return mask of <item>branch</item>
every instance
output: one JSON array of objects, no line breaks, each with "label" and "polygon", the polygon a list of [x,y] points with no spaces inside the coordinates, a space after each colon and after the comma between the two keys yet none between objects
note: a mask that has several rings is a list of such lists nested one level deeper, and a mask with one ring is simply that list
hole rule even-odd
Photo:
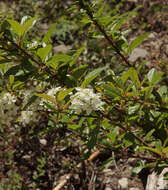
[{"label": "branch", "polygon": [[12,40],[10,39],[6,36],[4,36],[4,39],[7,41],[11,42],[11,44],[21,51],[24,55],[28,57],[35,63],[40,67],[41,67],[42,71],[43,70],[51,76],[53,76],[49,69],[46,67],[47,66],[43,64],[36,60],[33,56],[34,55],[32,55],[19,46],[19,45]]},{"label": "branch", "polygon": [[84,0],[80,0],[79,3],[80,7],[84,9],[84,11],[85,9],[88,16],[89,16],[91,20],[98,29],[103,35],[104,37],[112,47],[119,56],[120,56],[127,66],[132,67],[133,67],[129,62],[125,56],[121,53],[119,49],[116,45],[114,41],[111,39],[103,28],[94,17],[92,12],[88,5],[84,3]]},{"label": "branch", "polygon": [[[140,143],[141,141],[141,145],[142,144],[145,146],[149,147],[149,146],[146,142],[142,141],[144,140],[142,139],[138,136],[133,133],[130,129],[125,127],[121,124],[117,124],[121,129],[125,131],[129,131],[131,135],[133,135]],[[109,116],[109,115],[102,112],[103,111],[97,111],[105,118],[106,118],[111,121],[115,121],[114,119]],[[119,121],[119,117],[117,120],[116,118],[116,121]]]}]

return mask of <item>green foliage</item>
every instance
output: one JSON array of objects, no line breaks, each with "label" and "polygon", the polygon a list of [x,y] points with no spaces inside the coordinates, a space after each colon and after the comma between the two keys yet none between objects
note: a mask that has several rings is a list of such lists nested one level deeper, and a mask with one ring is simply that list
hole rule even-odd
[{"label": "green foliage", "polygon": [[[34,15],[33,17],[25,16],[19,22],[7,15],[1,20],[0,33],[0,90],[2,99],[4,93],[8,92],[17,97],[16,104],[19,105],[16,116],[11,122],[13,126],[17,126],[21,132],[22,124],[19,119],[22,111],[36,111],[41,118],[45,118],[46,129],[38,134],[46,133],[53,128],[60,128],[63,130],[64,126],[81,139],[82,148],[81,152],[84,159],[88,158],[95,147],[99,150],[99,145],[121,152],[125,150],[141,158],[142,155],[151,156],[155,161],[154,168],[161,161],[166,164],[168,157],[168,140],[167,136],[168,110],[168,89],[164,81],[164,72],[157,71],[154,67],[148,71],[143,67],[134,66],[128,62],[126,56],[128,55],[147,38],[149,34],[139,36],[129,44],[126,39],[126,35],[129,31],[122,28],[124,24],[137,14],[137,9],[123,14],[118,14],[118,9],[112,12],[107,4],[103,1],[95,1],[89,4],[85,1],[81,0],[73,4],[73,8],[68,9],[70,16],[62,15],[58,23],[53,22],[49,30],[44,34],[33,34],[32,30],[37,27],[34,23],[42,17]],[[103,109],[93,109],[87,114],[86,110],[82,108],[75,112],[71,107],[77,87],[94,89],[95,93],[89,103],[93,104],[97,93],[99,97],[104,102]],[[45,176],[46,157],[37,158],[37,172],[33,176],[33,180],[40,182],[40,177]],[[64,42],[70,39],[75,42],[71,45],[74,50],[54,53],[54,47]],[[35,102],[41,99],[46,100],[47,109],[44,104],[39,110],[30,110]],[[144,168],[148,166],[140,162],[133,170],[134,173],[138,173]],[[15,189],[19,189],[19,183],[20,177],[17,173],[12,179],[14,180]],[[32,92],[26,104],[24,104],[24,92],[29,89]],[[58,86],[62,89],[52,95],[47,94],[48,90]],[[37,126],[40,122],[40,117],[38,122],[31,122],[24,127]],[[2,130],[12,127],[0,122]],[[84,40],[81,39],[81,33],[84,33]],[[84,101],[82,106],[87,106]],[[69,17],[73,17],[72,23]],[[54,6],[59,6],[57,2]],[[109,159],[110,163],[114,159]],[[31,135],[34,133],[32,128]],[[75,32],[75,39],[73,35]]]}]

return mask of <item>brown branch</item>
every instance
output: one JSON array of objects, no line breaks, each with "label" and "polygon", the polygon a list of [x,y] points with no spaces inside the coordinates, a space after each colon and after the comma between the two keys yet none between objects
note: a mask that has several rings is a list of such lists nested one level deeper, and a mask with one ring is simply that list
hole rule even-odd
[{"label": "brown branch", "polygon": [[[141,145],[142,144],[145,146],[149,147],[149,146],[146,142],[142,141],[144,140],[142,139],[138,136],[133,133],[128,127],[125,127],[121,124],[115,124],[118,125],[122,130],[127,131],[129,131],[131,135],[135,137],[140,143],[141,141]],[[115,120],[109,116],[109,115],[102,112],[103,111],[97,111],[105,118],[106,118],[111,121],[119,121],[119,118],[118,118]]]},{"label": "brown branch", "polygon": [[125,56],[121,53],[119,49],[116,45],[114,41],[110,38],[104,29],[98,22],[94,17],[92,11],[90,9],[88,4],[85,4],[83,0],[80,0],[80,4],[79,2],[80,7],[84,9],[84,11],[85,9],[88,16],[89,16],[91,20],[98,29],[103,35],[104,37],[112,47],[119,56],[120,56],[127,66],[132,67],[134,66],[132,65],[131,65]]}]

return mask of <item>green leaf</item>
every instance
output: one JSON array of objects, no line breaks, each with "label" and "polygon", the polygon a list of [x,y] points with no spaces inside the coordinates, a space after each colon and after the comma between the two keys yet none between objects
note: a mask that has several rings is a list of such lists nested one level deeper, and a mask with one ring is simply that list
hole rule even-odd
[{"label": "green leaf", "polygon": [[130,18],[127,17],[124,17],[120,18],[117,22],[116,21],[112,27],[112,32],[118,31],[123,24]]},{"label": "green leaf", "polygon": [[46,59],[49,54],[50,53],[52,49],[52,45],[48,45],[42,48],[39,48],[37,51],[37,55],[41,58],[42,62],[46,62]]},{"label": "green leaf", "polygon": [[13,85],[12,89],[13,87],[13,90],[19,90],[23,88],[25,83],[20,81],[16,81]]},{"label": "green leaf", "polygon": [[123,141],[126,147],[128,147],[132,145],[133,143],[134,145],[134,137],[132,136],[133,135],[128,132],[126,132],[124,136],[124,137]]},{"label": "green leaf", "polygon": [[160,83],[160,81],[162,78],[163,73],[158,73],[156,69],[154,68],[153,68],[148,72],[147,77],[151,85],[157,84],[159,81]]},{"label": "green leaf", "polygon": [[34,95],[42,98],[50,102],[52,102],[52,103],[57,105],[57,102],[53,97],[46,94],[39,94],[38,93],[34,94]]},{"label": "green leaf", "polygon": [[161,156],[162,156],[162,152],[158,150],[155,148],[143,146],[141,147],[142,151],[143,149],[148,150]]},{"label": "green leaf", "polygon": [[[164,180],[168,180],[168,173],[167,171],[164,175],[164,179],[163,177]],[[166,164],[165,169],[167,166]]]},{"label": "green leaf", "polygon": [[128,50],[128,54],[129,54],[138,46],[149,36],[149,33],[146,34],[136,37],[137,38],[133,40],[129,46],[127,52]]},{"label": "green leaf", "polygon": [[50,42],[50,38],[55,29],[57,24],[53,24],[48,31],[44,37],[43,36],[42,43],[49,43]]},{"label": "green leaf", "polygon": [[7,71],[5,74],[6,76],[15,75],[19,72],[20,68],[20,65],[17,65],[12,67],[8,70]]},{"label": "green leaf", "polygon": [[90,127],[90,128],[94,127],[91,132],[89,136],[90,137],[88,143],[87,144],[88,151],[89,155],[92,149],[93,149],[96,144],[99,132],[100,127],[98,126],[93,126],[95,125],[91,126]]},{"label": "green leaf", "polygon": [[37,17],[33,17],[35,18],[31,18],[25,22],[23,26],[21,28],[21,34],[22,36],[29,30],[33,27],[36,22]]},{"label": "green leaf", "polygon": [[168,153],[168,147],[166,147],[162,149],[162,151],[164,154]]},{"label": "green leaf", "polygon": [[130,76],[130,70],[129,70],[125,72],[124,72],[122,76],[121,75],[121,79],[123,82],[124,83],[127,81]]},{"label": "green leaf", "polygon": [[100,17],[103,11],[106,4],[105,2],[104,2],[96,13],[96,17]]},{"label": "green leaf", "polygon": [[112,130],[114,131],[112,131],[105,136],[109,137],[110,140],[112,144],[114,144],[116,140],[116,138],[118,134],[118,132],[120,128],[118,127],[116,127]]},{"label": "green leaf", "polygon": [[141,170],[145,167],[143,162],[141,161],[139,161],[135,164],[137,165],[133,167],[131,171],[136,174],[140,173]]},{"label": "green leaf", "polygon": [[149,131],[143,139],[145,141],[149,139],[150,139],[150,138],[155,131],[155,129],[153,129]]},{"label": "green leaf", "polygon": [[72,75],[75,79],[79,79],[86,73],[88,66],[87,64],[83,65],[82,65],[72,70]]},{"label": "green leaf", "polygon": [[161,97],[168,94],[168,87],[164,85],[160,87],[157,91]]},{"label": "green leaf", "polygon": [[20,37],[21,36],[21,32],[22,28],[20,24],[16,21],[11,19],[7,19],[7,22],[11,25],[11,29]]},{"label": "green leaf", "polygon": [[161,140],[157,140],[156,142],[155,140],[155,145],[156,149],[160,151],[161,153],[162,149],[162,144]]},{"label": "green leaf", "polygon": [[86,47],[81,47],[83,48],[78,49],[76,53],[72,56],[72,59],[69,64],[71,66],[75,63],[78,58],[85,48]]},{"label": "green leaf", "polygon": [[129,106],[128,111],[129,116],[130,115],[133,114],[139,110],[140,106],[140,104],[138,104],[134,106]]},{"label": "green leaf", "polygon": [[93,22],[88,18],[82,18],[84,19],[80,20],[81,23],[86,24]]},{"label": "green leaf", "polygon": [[9,81],[10,85],[12,85],[14,81],[14,75],[10,75],[9,77]]},{"label": "green leaf", "polygon": [[103,169],[110,167],[108,166],[112,165],[112,162],[114,162],[114,157],[111,157],[109,158],[102,163],[104,164],[101,164],[100,168],[99,166],[99,171],[105,170]]},{"label": "green leaf", "polygon": [[140,87],[140,83],[137,71],[133,68],[131,68],[129,69],[130,77],[136,88],[137,89],[141,88]]},{"label": "green leaf", "polygon": [[82,88],[84,88],[93,81],[93,80],[97,77],[93,76],[89,78],[84,80],[82,84],[81,85]]},{"label": "green leaf", "polygon": [[152,96],[153,86],[148,87],[150,88],[146,88],[145,93],[145,99],[146,101],[149,97],[150,99],[151,94]]},{"label": "green leaf", "polygon": [[99,68],[92,71],[88,74],[87,75],[85,78],[85,79],[81,85],[82,88],[86,87],[89,83],[95,79],[101,72],[107,68],[108,67],[101,67],[103,68]]},{"label": "green leaf", "polygon": [[57,100],[60,101],[64,100],[64,99],[69,93],[73,91],[74,88],[69,88],[71,89],[64,90],[64,89],[59,91],[58,95],[57,96]]},{"label": "green leaf", "polygon": [[127,81],[129,77],[130,78],[135,86],[137,90],[138,89],[139,89],[141,85],[139,79],[137,71],[133,68],[131,67],[128,71],[123,74],[121,78],[124,84],[126,81],[126,79]]},{"label": "green leaf", "polygon": [[105,95],[106,95],[110,97],[114,98],[119,96],[120,98],[121,94],[121,91],[112,84],[104,84],[103,87],[104,85]]},{"label": "green leaf", "polygon": [[98,21],[100,24],[105,26],[110,24],[114,19],[114,17],[109,16],[106,16],[98,18]]},{"label": "green leaf", "polygon": [[74,130],[76,130],[80,128],[80,125],[76,124],[68,124],[68,128]]},{"label": "green leaf", "polygon": [[8,60],[8,59],[0,59],[0,64],[2,64],[11,62],[13,62]]},{"label": "green leaf", "polygon": [[51,67],[55,69],[56,70],[61,66],[65,65],[66,64],[71,60],[71,56],[61,53],[54,55],[51,60],[46,63],[46,65]]}]

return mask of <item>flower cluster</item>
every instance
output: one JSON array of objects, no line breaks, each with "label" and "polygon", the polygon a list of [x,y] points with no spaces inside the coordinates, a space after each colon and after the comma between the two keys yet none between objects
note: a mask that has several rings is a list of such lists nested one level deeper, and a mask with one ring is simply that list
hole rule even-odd
[{"label": "flower cluster", "polygon": [[[54,87],[56,88],[52,88],[47,91],[47,95],[51,96],[52,98],[56,98],[56,95],[61,88],[62,87]],[[44,106],[42,107],[46,109],[47,108],[48,109],[45,104],[46,103],[52,103],[47,100],[43,99],[42,99],[40,103],[41,106]]]},{"label": "flower cluster", "polygon": [[[35,122],[34,123],[39,121],[42,114],[40,114],[39,110],[50,110],[46,107],[45,103],[52,103],[47,100],[38,98],[28,107],[28,110],[22,111],[19,120],[21,123],[25,125],[30,123],[33,122]],[[30,99],[35,92],[36,91],[31,90],[27,90],[27,91],[23,93],[23,107],[27,104]],[[56,93],[60,90],[61,87],[56,87],[49,89],[46,94],[54,98],[55,98]]]},{"label": "flower cluster", "polygon": [[[40,100],[38,97],[28,108],[28,110],[21,111],[21,116],[19,117],[19,121],[24,125],[28,124],[34,122],[32,123],[38,122],[41,116],[39,115],[38,110],[41,110],[42,109],[40,105]],[[34,90],[30,89],[28,90],[24,91],[26,92],[21,92],[22,98],[23,98],[22,107],[26,106],[30,99],[33,95],[35,93]]]},{"label": "flower cluster", "polygon": [[[35,91],[33,90],[27,90],[25,91],[21,91],[20,94],[22,101],[19,106],[16,104],[16,100],[17,100],[16,96],[11,94],[8,92],[1,95],[0,100],[0,124],[10,126],[13,120],[14,122],[18,117],[18,121],[25,125],[32,123],[38,122],[42,116],[43,112],[39,112],[42,110],[44,111],[50,109],[46,107],[46,103],[52,103],[47,100],[38,98],[32,103],[29,105],[27,110],[25,110],[21,111],[20,109],[24,108],[29,102],[30,98],[34,95]],[[99,110],[103,110],[104,101],[103,103],[101,100],[101,94],[93,92],[93,89],[86,88],[82,88],[78,87],[80,88],[76,88],[76,93],[70,97],[72,99],[70,108],[76,112],[76,113],[80,113],[85,110],[87,114],[89,114],[93,111]],[[61,88],[62,87],[56,87],[48,90],[46,94],[56,99],[56,95]],[[71,93],[68,94],[71,95]]]},{"label": "flower cluster", "polygon": [[12,121],[15,119],[16,119],[18,108],[19,107],[15,104],[17,99],[16,98],[15,96],[7,92],[3,94],[2,93],[0,100],[0,122],[3,126],[4,125],[10,126]]},{"label": "flower cluster", "polygon": [[76,113],[81,113],[82,111],[86,111],[87,114],[89,114],[93,111],[99,110],[103,110],[104,101],[103,103],[100,98],[101,98],[101,94],[99,93],[97,93],[97,94],[93,92],[93,89],[85,88],[79,88],[81,87],[75,89],[78,91],[71,97],[73,99],[71,103],[71,109],[75,110]]}]

